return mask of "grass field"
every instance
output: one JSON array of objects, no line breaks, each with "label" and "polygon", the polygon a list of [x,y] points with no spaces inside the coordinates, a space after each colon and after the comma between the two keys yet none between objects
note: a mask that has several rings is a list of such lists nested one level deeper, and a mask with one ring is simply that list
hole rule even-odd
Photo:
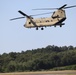
[{"label": "grass field", "polygon": [[8,73],[0,73],[0,75],[76,75],[76,70],[72,70],[74,71],[70,70],[68,71],[45,71],[33,72],[20,72]]}]

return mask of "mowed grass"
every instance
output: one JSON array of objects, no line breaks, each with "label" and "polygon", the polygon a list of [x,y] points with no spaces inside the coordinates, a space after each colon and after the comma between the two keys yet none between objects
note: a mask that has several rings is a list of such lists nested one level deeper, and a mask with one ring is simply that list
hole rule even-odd
[{"label": "mowed grass", "polygon": [[76,70],[70,70],[68,71],[43,71],[31,72],[19,72],[7,73],[0,73],[0,75],[76,75]]}]

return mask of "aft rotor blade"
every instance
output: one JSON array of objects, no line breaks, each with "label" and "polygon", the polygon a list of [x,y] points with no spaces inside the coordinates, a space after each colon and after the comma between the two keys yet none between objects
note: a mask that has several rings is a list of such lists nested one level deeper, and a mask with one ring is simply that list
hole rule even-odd
[{"label": "aft rotor blade", "polygon": [[11,19],[10,18],[11,22],[13,20],[25,18],[26,17],[20,17]]},{"label": "aft rotor blade", "polygon": [[58,9],[62,9],[66,6],[68,5],[66,4],[62,6]]},{"label": "aft rotor blade", "polygon": [[29,16],[36,16],[41,15],[50,14],[54,12],[49,12],[48,13],[44,13],[32,15]]},{"label": "aft rotor blade", "polygon": [[72,6],[64,7],[64,9],[66,9],[76,7],[76,5]]},{"label": "aft rotor blade", "polygon": [[66,4],[65,4],[59,8],[46,8],[34,9],[32,10],[52,10],[61,9],[65,7],[66,6],[68,5]]}]

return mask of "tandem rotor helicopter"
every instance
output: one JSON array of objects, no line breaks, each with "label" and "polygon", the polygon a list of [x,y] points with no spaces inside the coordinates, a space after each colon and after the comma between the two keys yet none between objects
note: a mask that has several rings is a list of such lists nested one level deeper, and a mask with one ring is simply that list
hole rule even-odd
[{"label": "tandem rotor helicopter", "polygon": [[[33,9],[33,10],[53,10],[56,9],[56,11],[54,11],[51,17],[47,17],[47,18],[34,18],[32,16],[36,16],[36,15],[43,15],[43,14],[48,14],[48,13],[43,13],[43,14],[30,15],[30,16],[26,14],[20,10],[18,12],[23,15],[23,17],[14,18],[9,20],[16,20],[17,19],[25,18],[26,17],[27,19],[26,19],[26,23],[24,24],[24,27],[26,27],[26,28],[36,28],[36,30],[38,30],[38,28],[40,28],[41,27],[41,30],[44,30],[44,28],[43,27],[50,27],[50,26],[55,26],[56,27],[56,26],[59,26],[62,27],[62,25],[64,25],[64,23],[63,23],[66,20],[66,13],[65,13],[65,9],[67,9],[67,8],[73,8],[73,7],[76,7],[76,5],[73,6],[67,6],[67,4],[66,4],[60,7],[60,8],[41,8],[41,9]],[[67,6],[67,7],[66,7]],[[51,12],[50,13],[51,13]]]}]

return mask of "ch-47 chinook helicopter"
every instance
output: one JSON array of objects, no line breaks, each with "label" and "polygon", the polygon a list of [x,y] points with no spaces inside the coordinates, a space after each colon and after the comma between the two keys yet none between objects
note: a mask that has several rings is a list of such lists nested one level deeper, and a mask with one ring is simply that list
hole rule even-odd
[{"label": "ch-47 chinook helicopter", "polygon": [[[59,25],[61,28],[63,24],[64,26],[64,23],[62,23],[66,20],[66,16],[65,9],[70,8],[76,7],[76,5],[72,6],[65,7],[68,5],[66,4],[64,5],[59,8],[48,8],[34,9],[35,10],[51,10],[56,9],[58,10],[54,11],[51,17],[43,18],[34,18],[31,16],[41,15],[43,14],[38,14],[29,16],[29,15],[26,14],[20,10],[18,12],[24,16],[22,17],[20,17],[11,19],[9,20],[14,20],[24,18],[26,17],[27,19],[25,25],[24,23],[24,27],[29,28],[36,28],[37,31],[40,26],[42,31],[44,28],[42,27],[54,26],[55,26],[55,27]],[[42,13],[45,14],[47,13]]]}]

